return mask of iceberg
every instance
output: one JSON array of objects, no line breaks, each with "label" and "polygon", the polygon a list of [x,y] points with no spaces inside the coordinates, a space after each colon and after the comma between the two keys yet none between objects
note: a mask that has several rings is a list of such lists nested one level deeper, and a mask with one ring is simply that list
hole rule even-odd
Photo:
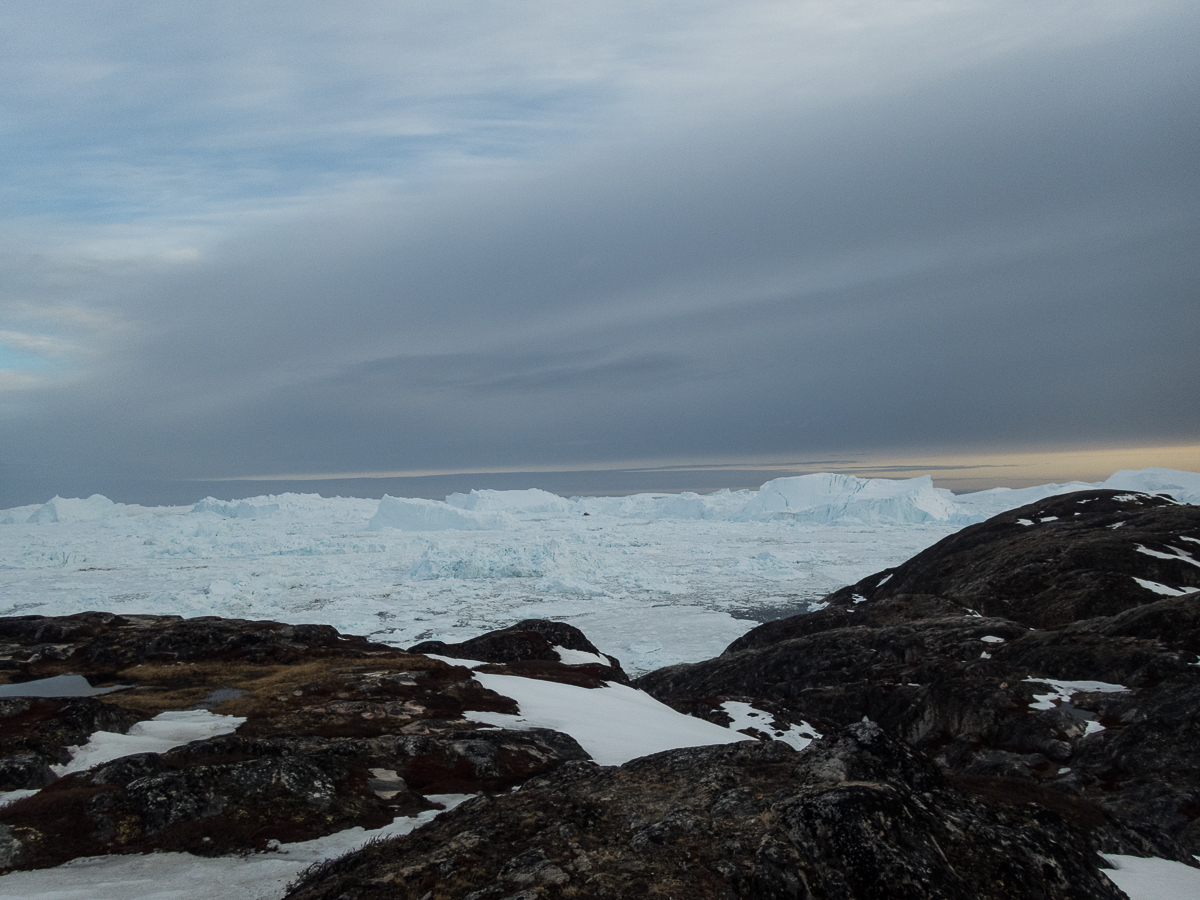
[{"label": "iceberg", "polygon": [[54,497],[36,510],[26,521],[31,524],[69,522],[97,521],[121,516],[121,505],[117,504],[100,494],[94,494],[86,499]]},{"label": "iceberg", "polygon": [[461,509],[444,502],[415,498],[398,498],[386,494],[380,501],[377,511],[368,524],[368,531],[379,531],[385,528],[392,528],[404,531],[457,530],[486,530],[494,528],[499,524],[494,516],[489,517],[481,516],[470,510]]},{"label": "iceberg", "polygon": [[264,518],[278,512],[280,508],[278,503],[255,504],[245,500],[236,503],[219,501],[209,496],[195,504],[191,511],[198,514],[208,512],[227,518]]},{"label": "iceberg", "polygon": [[1032,487],[1015,489],[1001,487],[955,496],[954,501],[970,522],[982,521],[996,514],[1050,497],[1073,492],[1106,489],[1168,495],[1181,503],[1200,504],[1200,473],[1182,471],[1157,467],[1149,467],[1139,470],[1120,470],[1102,482],[1089,483],[1077,481],[1046,484]]},{"label": "iceberg", "polygon": [[775,479],[766,483],[745,505],[739,518],[745,521],[761,521],[781,519],[814,524],[832,524],[837,523],[875,525],[946,523],[957,520],[959,511],[951,491],[933,487],[931,476],[900,480],[859,478],[855,476],[823,473]]},{"label": "iceberg", "polygon": [[446,497],[446,504],[456,508],[483,514],[492,513],[503,513],[532,516],[545,515],[567,515],[574,511],[571,502],[557,495],[540,489],[512,490],[489,490],[472,490],[469,494],[453,493]]},{"label": "iceberg", "polygon": [[1157,494],[1167,494],[1181,503],[1200,504],[1200,473],[1156,467],[1148,467],[1138,470],[1120,470],[1095,487],[1126,491],[1127,490]]}]

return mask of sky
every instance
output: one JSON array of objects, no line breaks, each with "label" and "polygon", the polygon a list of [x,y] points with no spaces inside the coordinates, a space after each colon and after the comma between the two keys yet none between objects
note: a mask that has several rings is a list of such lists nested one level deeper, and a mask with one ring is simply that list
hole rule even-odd
[{"label": "sky", "polygon": [[108,2],[7,1],[0,20],[0,508],[98,492],[124,502],[177,503],[295,489],[363,496],[434,496],[474,487],[543,487],[563,494],[752,486],[781,473],[830,470],[899,476],[929,471],[951,488],[1096,477],[1147,464],[1200,470],[1200,10],[1192,0],[813,2],[516,3]]}]

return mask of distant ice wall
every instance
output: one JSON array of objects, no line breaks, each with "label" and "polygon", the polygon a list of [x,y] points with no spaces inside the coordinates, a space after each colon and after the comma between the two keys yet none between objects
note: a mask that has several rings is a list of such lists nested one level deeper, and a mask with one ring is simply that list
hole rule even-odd
[{"label": "distant ice wall", "polygon": [[[369,521],[368,530],[437,531],[509,530],[527,521],[588,515],[640,520],[708,520],[716,522],[757,522],[780,521],[816,525],[968,525],[1037,500],[1069,492],[1098,488],[1168,494],[1180,502],[1200,504],[1200,473],[1153,467],[1139,470],[1123,470],[1098,483],[1071,482],[1018,489],[998,488],[958,496],[933,486],[930,476],[896,480],[823,473],[768,480],[758,491],[719,491],[704,495],[688,492],[676,494],[649,493],[620,497],[565,498],[539,489],[506,491],[482,490],[451,494],[443,501],[383,496]],[[0,511],[0,524],[34,524],[101,520],[155,510],[115,503],[98,494],[85,499],[53,497],[48,503]],[[234,518],[310,515],[324,504],[316,494],[284,494],[227,502],[208,497],[191,508],[192,513]]]},{"label": "distant ice wall", "polygon": [[720,491],[710,494],[640,494],[623,497],[562,498],[541,490],[501,491],[487,490],[449,496],[445,502],[384,498],[369,528],[393,527],[410,531],[431,530],[504,529],[524,519],[588,515],[644,520],[683,519],[741,522],[785,521],[815,525],[967,525],[1046,497],[1074,491],[1102,488],[1169,493],[1179,501],[1200,503],[1200,474],[1150,467],[1142,470],[1118,472],[1103,483],[1072,482],[1019,489],[1000,488],[956,497],[951,491],[934,487],[930,476],[896,480],[825,473],[779,478],[765,483],[758,491]]}]

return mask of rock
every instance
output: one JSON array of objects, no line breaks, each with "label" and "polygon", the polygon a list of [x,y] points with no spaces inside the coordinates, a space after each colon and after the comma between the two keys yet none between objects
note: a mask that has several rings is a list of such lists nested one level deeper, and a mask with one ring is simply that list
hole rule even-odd
[{"label": "rock", "polygon": [[870,576],[827,597],[831,605],[852,606],[856,596],[870,601],[906,595],[934,595],[983,614],[1037,628],[1056,627],[1087,618],[1116,615],[1159,600],[1163,597],[1137,579],[1175,589],[1200,587],[1200,572],[1179,535],[1200,535],[1200,507],[1185,505],[1154,495],[1102,490],[1065,494],[1009,511],[951,535],[899,566]]},{"label": "rock", "polygon": [[46,867],[81,855],[178,849],[205,856],[264,849],[271,841],[289,842],[306,840],[354,826],[377,828],[396,817],[436,807],[421,794],[505,790],[568,761],[589,758],[571,737],[546,730],[514,731],[479,729],[471,731],[413,736],[386,735],[370,739],[331,739],[306,736],[278,736],[261,740],[232,734],[193,743],[164,754],[137,754],[65,777],[39,793],[0,810],[0,819],[22,843],[23,867]]},{"label": "rock", "polygon": [[0,790],[35,789],[48,784],[54,777],[48,766],[67,762],[71,759],[67,748],[85,743],[95,731],[111,731],[123,733],[143,716],[93,698],[0,698]]},{"label": "rock", "polygon": [[[410,647],[408,652],[448,656],[453,658],[505,664],[536,662],[560,662],[560,656],[555,647],[601,656],[600,652],[578,628],[561,622],[533,619],[521,621],[510,627],[488,633],[461,643],[451,644],[440,641],[426,641]],[[610,656],[605,656],[610,665],[597,664],[586,668],[595,671],[595,676],[603,680],[626,683],[627,679],[618,661]],[[548,671],[542,668],[527,666],[519,670],[520,674],[529,674],[533,677],[544,677],[532,673]]]},{"label": "rock", "polygon": [[801,754],[781,742],[748,743],[668,751],[608,769],[575,761],[530,782],[518,792],[466,803],[410,835],[368,846],[307,874],[287,895],[288,900],[312,900],[439,897],[468,898],[548,897],[833,898],[919,897],[924,898],[1117,898],[1123,896],[1100,871],[1102,863],[1079,833],[1054,814],[1035,807],[992,807],[958,792],[919,756],[872,725],[859,724],[817,743]]},{"label": "rock", "polygon": [[[720,707],[725,700],[750,702],[792,721],[806,720],[823,729],[849,725],[865,716],[932,757],[943,769],[993,801],[1007,793],[1053,809],[1062,797],[1092,805],[1101,817],[1087,826],[1102,849],[1151,847],[1154,854],[1193,864],[1200,842],[1200,714],[1200,593],[1165,598],[1141,586],[1136,579],[1180,585],[1196,571],[1180,534],[1200,538],[1200,509],[1149,496],[1097,491],[1052,498],[962,530],[906,562],[830,595],[826,609],[760,626],[736,641],[717,659],[659,670],[639,678],[634,684],[676,708],[720,722],[729,721]],[[1055,687],[1055,682],[1103,682],[1102,691]]]},{"label": "rock", "polygon": [[[15,698],[0,700],[0,774],[9,788],[43,788],[36,794],[0,809],[0,822],[9,841],[6,867],[49,867],[79,856],[180,849],[206,856],[263,849],[272,841],[306,840],[354,826],[372,828],[437,806],[422,795],[506,790],[565,762],[589,757],[572,737],[543,729],[509,731],[470,722],[471,711],[516,713],[517,703],[481,686],[469,669],[339,634],[327,627],[206,618],[131,617],[85,614],[60,620],[32,617],[0,621],[17,678],[60,673],[68,666],[94,681],[115,680],[132,688],[95,698]],[[95,730],[125,732],[131,724],[163,710],[192,707],[245,718],[237,733],[195,742],[162,754],[140,753],[56,780],[48,764],[68,762],[68,746],[85,743]],[[540,677],[578,678],[577,667],[538,661]],[[58,656],[19,652],[44,645],[53,637]],[[554,638],[576,643],[587,639],[549,629]]]}]

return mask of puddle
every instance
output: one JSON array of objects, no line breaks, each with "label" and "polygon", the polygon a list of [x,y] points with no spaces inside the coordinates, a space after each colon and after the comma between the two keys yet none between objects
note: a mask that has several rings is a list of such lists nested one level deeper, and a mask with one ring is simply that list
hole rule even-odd
[{"label": "puddle", "polygon": [[89,697],[113,692],[131,687],[127,685],[118,685],[107,687],[92,687],[86,678],[80,675],[68,674],[16,684],[0,685],[0,698],[25,697],[60,698]]}]

